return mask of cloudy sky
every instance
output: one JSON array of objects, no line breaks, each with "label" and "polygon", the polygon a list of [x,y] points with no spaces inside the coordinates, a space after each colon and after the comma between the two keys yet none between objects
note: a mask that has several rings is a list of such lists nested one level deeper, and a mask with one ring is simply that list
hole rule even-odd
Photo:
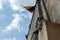
[{"label": "cloudy sky", "polygon": [[[25,36],[28,32],[29,27],[28,29],[28,27],[31,20],[32,14],[33,13],[31,13],[21,6],[22,5],[19,5],[24,3],[19,1],[21,0],[0,0],[0,40],[26,40]],[[33,5],[29,4],[30,5],[32,6]],[[25,3],[26,3],[26,2],[25,1]],[[33,4],[34,6],[34,3]],[[27,5],[28,5],[28,4],[27,3]]]}]

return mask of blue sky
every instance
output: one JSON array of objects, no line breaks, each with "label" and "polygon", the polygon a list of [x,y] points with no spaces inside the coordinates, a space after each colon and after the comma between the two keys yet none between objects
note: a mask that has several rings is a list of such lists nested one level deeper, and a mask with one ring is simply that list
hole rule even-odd
[{"label": "blue sky", "polygon": [[[28,27],[30,22],[31,21],[32,13],[31,13],[25,9],[25,8],[21,7],[21,5],[19,3],[18,1],[20,1],[18,0],[18,1],[17,0],[0,0],[0,40],[26,40],[25,35],[28,33],[29,27]],[[16,1],[17,1],[17,2]]]}]

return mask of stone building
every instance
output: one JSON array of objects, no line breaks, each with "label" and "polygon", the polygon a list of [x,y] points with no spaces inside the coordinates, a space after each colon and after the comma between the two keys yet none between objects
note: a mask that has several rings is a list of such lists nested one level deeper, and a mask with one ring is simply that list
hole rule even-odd
[{"label": "stone building", "polygon": [[29,27],[29,31],[26,37],[27,39],[28,40],[60,40],[60,0],[37,0],[35,10],[33,13],[32,19],[30,24]]}]

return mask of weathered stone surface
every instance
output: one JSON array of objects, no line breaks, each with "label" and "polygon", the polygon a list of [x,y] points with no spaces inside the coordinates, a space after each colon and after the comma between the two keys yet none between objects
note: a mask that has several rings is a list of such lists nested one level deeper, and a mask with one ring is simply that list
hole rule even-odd
[{"label": "weathered stone surface", "polygon": [[[42,40],[60,40],[60,0],[44,0],[48,13],[52,22],[48,22],[45,24],[45,20],[42,27],[42,30],[41,29],[39,34],[40,36],[37,38]],[[36,22],[38,17],[39,17],[38,4],[36,5],[35,11],[34,11],[34,14],[32,19],[32,22],[31,22],[31,29],[30,28],[29,35],[28,35],[27,40],[31,40],[31,38],[33,38],[32,36],[33,36],[33,33],[36,30],[36,27],[35,26],[36,26]],[[43,9],[43,13],[46,13],[43,6],[42,6]],[[44,15],[44,18],[46,18],[46,15]],[[40,37],[40,38],[39,38]]]},{"label": "weathered stone surface", "polygon": [[60,40],[60,24],[53,23],[49,22],[47,22],[46,26],[48,38],[48,40]]},{"label": "weathered stone surface", "polygon": [[44,0],[47,8],[48,13],[52,22],[60,23],[60,0]]}]

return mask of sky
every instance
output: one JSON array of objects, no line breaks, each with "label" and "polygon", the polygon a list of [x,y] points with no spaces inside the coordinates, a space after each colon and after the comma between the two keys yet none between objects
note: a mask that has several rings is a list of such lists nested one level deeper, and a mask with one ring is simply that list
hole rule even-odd
[{"label": "sky", "polygon": [[22,2],[19,3],[20,0],[0,0],[0,40],[26,40],[25,35],[27,35],[29,28],[29,26],[32,16],[33,13],[32,13],[28,11],[20,5]]}]

